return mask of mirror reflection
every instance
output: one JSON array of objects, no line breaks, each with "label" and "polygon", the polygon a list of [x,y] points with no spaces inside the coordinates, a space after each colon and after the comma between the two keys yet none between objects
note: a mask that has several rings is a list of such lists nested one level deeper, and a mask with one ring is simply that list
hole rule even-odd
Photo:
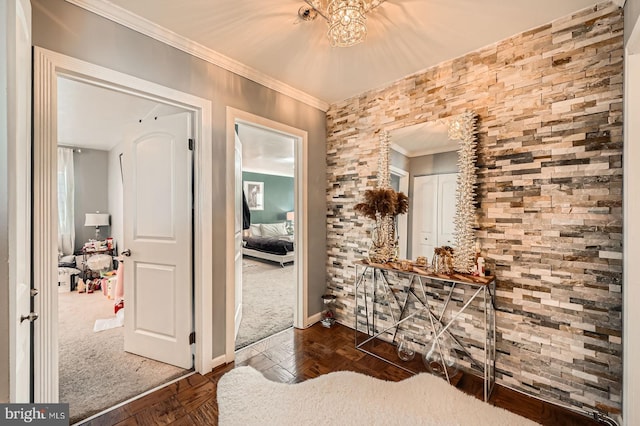
[{"label": "mirror reflection", "polygon": [[389,131],[391,143],[391,182],[393,189],[408,194],[410,203],[409,214],[398,216],[399,258],[415,259],[419,256],[426,256],[430,261],[433,257],[435,248],[445,245],[454,246],[454,222],[456,206],[456,194],[458,167],[458,142],[449,139],[446,124],[437,122],[425,122]]}]

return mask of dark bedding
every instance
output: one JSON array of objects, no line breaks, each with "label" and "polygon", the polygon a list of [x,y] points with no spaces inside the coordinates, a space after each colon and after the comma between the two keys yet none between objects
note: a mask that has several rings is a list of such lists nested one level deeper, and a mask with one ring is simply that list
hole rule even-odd
[{"label": "dark bedding", "polygon": [[284,255],[294,250],[293,242],[280,239],[276,237],[243,237],[243,241],[245,242],[244,247],[268,253],[279,255]]}]

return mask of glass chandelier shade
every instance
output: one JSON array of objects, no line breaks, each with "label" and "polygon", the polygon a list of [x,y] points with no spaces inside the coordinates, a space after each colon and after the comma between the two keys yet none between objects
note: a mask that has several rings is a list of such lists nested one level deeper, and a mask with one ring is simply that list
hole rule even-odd
[{"label": "glass chandelier shade", "polygon": [[367,32],[366,28],[364,11],[362,2],[359,0],[334,0],[329,3],[327,11],[329,16],[329,25],[328,36],[332,47],[348,47],[360,43],[366,39]]},{"label": "glass chandelier shade", "polygon": [[365,24],[366,14],[386,1],[387,0],[304,0],[313,10],[313,15],[309,9],[301,9],[299,16],[305,20],[312,20],[315,16],[320,15],[327,21],[329,28],[327,35],[332,47],[349,47],[360,43],[366,39],[367,33],[367,29]]}]

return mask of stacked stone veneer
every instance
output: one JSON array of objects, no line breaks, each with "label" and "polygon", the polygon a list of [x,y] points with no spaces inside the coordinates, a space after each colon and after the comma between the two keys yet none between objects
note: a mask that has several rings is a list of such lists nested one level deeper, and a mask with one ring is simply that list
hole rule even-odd
[{"label": "stacked stone veneer", "polygon": [[621,407],[622,353],[621,331],[622,227],[622,172],[623,10],[610,3],[604,3],[444,63],[380,89],[332,105],[328,113],[328,261],[329,289],[339,296],[337,318],[343,325],[354,326],[354,262],[366,256],[371,222],[352,211],[365,189],[375,187],[378,139],[376,132],[457,115],[467,110],[477,113],[479,121],[478,168],[478,236],[488,268],[497,276],[497,382],[541,397],[589,409],[599,407],[614,413]]}]

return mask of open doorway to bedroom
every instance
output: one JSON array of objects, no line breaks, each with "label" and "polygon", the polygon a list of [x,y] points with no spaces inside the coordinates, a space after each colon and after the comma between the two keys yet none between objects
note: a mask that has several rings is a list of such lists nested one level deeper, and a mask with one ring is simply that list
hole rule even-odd
[{"label": "open doorway to bedroom", "polygon": [[235,350],[240,349],[293,326],[294,307],[296,302],[295,227],[295,138],[271,129],[244,122],[235,122],[236,149],[238,157],[236,175],[236,190],[242,191],[242,264],[240,272],[241,288],[236,290],[236,302],[239,306],[235,316],[237,333],[235,340]]},{"label": "open doorway to bedroom", "polygon": [[188,373],[187,369],[125,351],[124,314],[131,314],[131,306],[124,307],[123,266],[121,254],[124,249],[125,186],[130,184],[123,156],[128,154],[127,144],[138,136],[140,127],[153,121],[155,132],[167,131],[160,123],[175,119],[186,126],[190,124],[189,112],[181,108],[63,77],[57,77],[58,135],[58,286],[59,398],[70,405],[70,421],[74,423]]}]

